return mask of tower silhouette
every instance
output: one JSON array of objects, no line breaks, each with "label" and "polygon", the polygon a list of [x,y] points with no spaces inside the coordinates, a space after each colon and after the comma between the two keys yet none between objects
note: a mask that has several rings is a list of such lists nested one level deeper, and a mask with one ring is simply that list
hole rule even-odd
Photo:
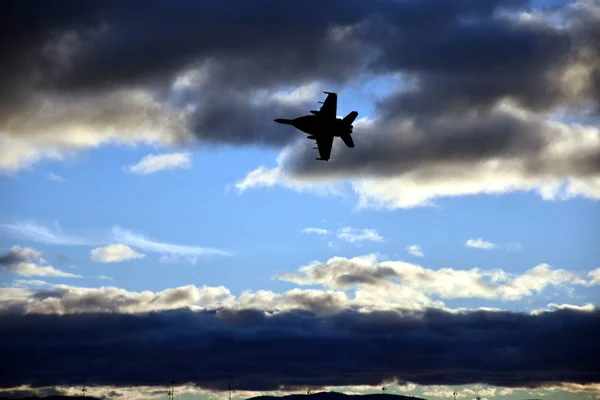
[{"label": "tower silhouette", "polygon": [[229,382],[228,385],[229,396],[229,400],[231,400],[232,391],[235,389],[239,388],[243,385],[239,384],[235,385],[234,384],[233,382]]},{"label": "tower silhouette", "polygon": [[381,389],[383,394],[385,394],[385,393],[387,390],[388,389],[384,386],[383,385],[382,389]]},{"label": "tower silhouette", "polygon": [[170,400],[174,400],[174,388],[175,382],[173,379],[171,382],[171,385],[169,389],[167,395],[168,393],[168,399]]},{"label": "tower silhouette", "polygon": [[456,396],[459,394],[455,391],[453,393],[453,399],[456,400]]},{"label": "tower silhouette", "polygon": [[82,391],[82,397],[85,397],[85,393],[87,390],[84,386],[81,391]]}]

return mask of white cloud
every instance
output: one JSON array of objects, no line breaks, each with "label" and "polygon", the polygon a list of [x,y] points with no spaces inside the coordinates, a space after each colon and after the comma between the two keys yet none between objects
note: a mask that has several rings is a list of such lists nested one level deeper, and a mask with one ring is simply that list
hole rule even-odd
[{"label": "white cloud", "polygon": [[590,303],[583,305],[562,304],[548,303],[548,308],[544,308],[536,309],[530,312],[530,313],[535,315],[540,314],[547,312],[552,312],[556,310],[563,310],[565,309],[570,310],[574,310],[586,312],[592,312],[596,310],[596,306],[594,304]]},{"label": "white cloud", "polygon": [[132,249],[128,246],[123,244],[112,244],[105,247],[95,248],[90,251],[90,258],[94,261],[105,263],[119,262],[136,259],[144,258],[145,255],[137,252]]},{"label": "white cloud", "polygon": [[478,239],[469,239],[465,242],[465,246],[474,248],[483,249],[492,249],[496,247],[496,244],[492,243],[493,242],[486,241],[481,238],[476,238]]},{"label": "white cloud", "polygon": [[44,258],[42,253],[34,249],[22,247],[15,245],[10,250],[8,255],[5,257],[9,260],[0,265],[0,269],[6,269],[20,275],[28,277],[39,276],[73,278],[80,278],[81,276],[59,270],[50,265],[47,265],[47,261]]},{"label": "white cloud", "polygon": [[362,242],[367,241],[379,242],[383,241],[383,237],[374,229],[361,229],[350,227],[344,227],[340,229],[339,228],[337,236],[341,239],[353,244]]},{"label": "white cloud", "polygon": [[8,231],[24,239],[47,244],[60,245],[92,245],[98,242],[96,242],[63,233],[58,224],[55,224],[54,229],[29,221],[21,221],[11,224],[1,224],[0,228]]},{"label": "white cloud", "polygon": [[209,256],[213,255],[226,256],[230,256],[233,254],[227,251],[213,248],[194,246],[190,246],[166,243],[155,241],[135,232],[116,226],[112,231],[113,240],[142,250],[164,254],[190,257]]},{"label": "white cloud", "polygon": [[171,153],[169,154],[163,154],[157,155],[151,154],[146,156],[136,164],[125,167],[126,170],[134,174],[142,175],[151,174],[162,170],[175,169],[179,168],[182,169],[188,169],[192,167],[191,153]]},{"label": "white cloud", "polygon": [[600,267],[589,272],[588,275],[591,279],[592,280],[588,283],[591,285],[593,285],[600,284]]},{"label": "white cloud", "polygon": [[51,172],[47,174],[48,179],[58,182],[62,182],[66,180],[62,177],[58,175],[53,172]]},{"label": "white cloud", "polygon": [[331,233],[329,230],[321,228],[317,228],[309,227],[311,228],[306,228],[302,230],[303,233],[308,234],[314,234],[323,236],[327,235]]},{"label": "white cloud", "polygon": [[420,257],[424,257],[424,254],[420,246],[421,245],[414,244],[416,245],[411,245],[406,248],[409,253],[415,256]]},{"label": "white cloud", "polygon": [[210,308],[219,306],[226,299],[231,296],[229,290],[221,286],[217,287],[203,287],[199,288],[191,285],[168,289],[158,292],[145,291],[141,292],[134,292],[114,287],[89,288],[55,285],[53,289],[53,297],[30,298],[28,293],[16,293],[12,300],[18,303],[21,302],[28,312],[51,314],[65,314],[81,312],[109,312],[132,313],[175,309],[195,304],[206,306]]},{"label": "white cloud", "polygon": [[[330,313],[350,308],[361,311],[386,310],[421,310],[431,307],[459,313],[465,309],[449,309],[442,300],[434,300],[429,296],[436,295],[443,299],[468,298],[515,300],[538,293],[548,286],[582,285],[586,282],[573,273],[563,270],[554,270],[543,263],[524,273],[513,275],[500,270],[457,270],[446,268],[435,270],[400,261],[381,261],[375,253],[363,256],[352,258],[335,257],[323,262],[316,262],[299,268],[296,272],[281,274],[276,278],[302,285],[321,285],[322,289],[307,289],[296,288],[279,294],[270,290],[246,291],[235,297],[226,287],[198,287],[191,285],[154,292],[149,291],[133,292],[114,287],[86,288],[61,285],[52,285],[52,296],[33,296],[33,289],[12,288],[0,291],[0,307],[21,307],[27,312],[59,314],[81,312],[116,312],[133,313],[189,307],[193,309],[213,309],[223,307],[234,309],[253,308],[274,311],[304,309],[319,313]],[[577,306],[549,304],[554,309],[573,308],[584,311],[593,311],[593,305]]]},{"label": "white cloud", "polygon": [[325,262],[316,262],[300,268],[297,273],[285,273],[278,276],[279,279],[302,285],[321,285],[330,289],[350,290],[357,287],[357,298],[371,302],[377,299],[384,302],[395,301],[419,301],[424,304],[428,301],[428,295],[437,295],[444,299],[467,298],[501,299],[514,301],[540,292],[548,286],[585,285],[586,281],[575,274],[561,269],[552,269],[548,264],[540,264],[528,271],[519,275],[510,274],[502,270],[482,270],[478,269],[462,270],[447,268],[435,270],[400,261],[380,261],[377,255],[372,254],[350,259],[342,257],[334,257]]},{"label": "white cloud", "polygon": [[[320,182],[317,180],[304,179],[292,177],[288,177],[282,172],[281,168],[274,168],[270,169],[265,166],[261,166],[251,171],[242,179],[235,182],[234,186],[238,194],[242,194],[249,189],[263,187],[281,186],[300,193],[312,193],[321,196],[346,196],[346,191],[343,184],[328,182]],[[276,162],[281,165],[289,155],[292,148],[288,147],[283,149],[277,157]],[[306,139],[301,138],[296,141],[296,145],[306,145]],[[338,145],[334,141],[334,148]]]}]

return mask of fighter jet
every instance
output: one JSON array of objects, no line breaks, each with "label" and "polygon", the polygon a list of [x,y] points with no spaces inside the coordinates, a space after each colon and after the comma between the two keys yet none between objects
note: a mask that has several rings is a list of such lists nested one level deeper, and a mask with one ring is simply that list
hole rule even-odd
[{"label": "fighter jet", "polygon": [[323,92],[328,95],[324,102],[318,102],[322,104],[319,110],[311,110],[311,115],[302,116],[294,119],[274,119],[275,122],[290,125],[308,134],[307,138],[316,141],[317,147],[313,148],[319,150],[319,157],[315,160],[329,161],[334,137],[340,137],[347,147],[352,148],[355,146],[351,135],[353,130],[352,124],[358,115],[358,111],[352,111],[342,119],[337,117],[337,93],[329,92]]}]

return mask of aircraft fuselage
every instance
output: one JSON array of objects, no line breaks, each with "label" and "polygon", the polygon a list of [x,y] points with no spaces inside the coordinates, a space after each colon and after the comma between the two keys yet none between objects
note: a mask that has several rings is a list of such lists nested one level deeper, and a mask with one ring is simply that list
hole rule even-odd
[{"label": "aircraft fuselage", "polygon": [[310,135],[316,136],[325,134],[327,135],[340,137],[342,135],[348,134],[352,133],[352,125],[344,121],[340,118],[336,118],[335,120],[329,119],[325,119],[317,115],[308,115],[289,120],[288,124]]}]

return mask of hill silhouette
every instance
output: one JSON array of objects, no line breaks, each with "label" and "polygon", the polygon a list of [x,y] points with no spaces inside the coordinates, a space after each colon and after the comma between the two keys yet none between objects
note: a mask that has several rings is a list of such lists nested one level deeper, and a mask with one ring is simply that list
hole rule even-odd
[{"label": "hill silhouette", "polygon": [[[283,396],[259,396],[246,399],[249,400],[277,400],[281,399],[292,400],[349,400],[353,399],[370,400],[427,400],[425,399],[416,397],[391,394],[382,394],[348,395],[337,392],[321,392],[308,395],[306,394],[295,394]],[[103,400],[99,398],[88,396],[72,396],[53,395],[44,397],[40,396],[36,397],[31,396],[23,397],[0,397],[0,400],[86,400]]]},{"label": "hill silhouette", "polygon": [[90,396],[76,396],[54,395],[48,396],[40,396],[10,397],[0,396],[0,400],[42,400],[40,399],[47,400],[102,400],[102,399]]},{"label": "hill silhouette", "polygon": [[294,400],[347,400],[360,398],[366,400],[424,400],[426,399],[410,396],[390,394],[379,394],[379,393],[360,395],[349,395],[337,392],[318,392],[320,393],[309,394],[297,394],[282,396],[259,396],[250,398],[246,400],[275,400],[279,399]]}]

